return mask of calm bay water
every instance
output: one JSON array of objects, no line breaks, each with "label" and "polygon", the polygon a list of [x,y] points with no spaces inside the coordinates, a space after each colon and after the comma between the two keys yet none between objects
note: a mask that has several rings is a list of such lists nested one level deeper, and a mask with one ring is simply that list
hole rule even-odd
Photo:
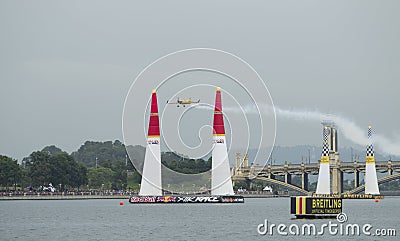
[{"label": "calm bay water", "polygon": [[[299,236],[281,236],[275,232],[273,236],[268,235],[262,236],[257,233],[257,226],[267,219],[269,223],[290,225],[294,223],[300,226],[304,223],[312,223],[317,226],[330,220],[294,220],[293,216],[289,214],[289,198],[270,198],[268,199],[246,199],[244,204],[163,204],[150,205],[146,204],[138,205],[129,204],[126,200],[61,200],[13,201],[0,201],[0,240],[159,240],[264,240],[273,239],[278,240],[311,238],[317,240],[335,240],[342,238],[353,240],[380,240],[380,237],[354,236],[332,236],[327,232],[322,236],[309,237]],[[348,216],[347,223],[370,224],[375,228],[395,228],[398,236],[391,239],[396,240],[400,237],[400,198],[388,197],[376,204],[373,200],[344,200],[343,210]],[[124,201],[126,205],[120,206],[119,201]]]}]

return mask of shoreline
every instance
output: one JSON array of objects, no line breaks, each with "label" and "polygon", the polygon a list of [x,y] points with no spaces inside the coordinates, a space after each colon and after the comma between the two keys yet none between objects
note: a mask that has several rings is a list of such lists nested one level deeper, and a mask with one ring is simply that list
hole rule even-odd
[{"label": "shoreline", "polygon": [[130,195],[28,195],[26,196],[2,196],[0,197],[0,201],[25,200],[81,200],[102,199],[129,199]]},{"label": "shoreline", "polygon": [[[14,196],[0,196],[0,201],[15,200],[80,200],[103,199],[125,199],[130,200],[128,199],[132,196],[130,195],[27,195],[25,196],[21,195],[18,195]],[[267,194],[240,194],[245,198],[269,198],[290,197],[286,195],[282,196]]]},{"label": "shoreline", "polygon": [[[119,194],[113,195],[86,195],[88,194],[80,195],[78,194],[74,195],[70,195],[48,194],[36,194],[34,195],[18,195],[4,196],[0,196],[0,201],[24,200],[82,200],[105,199],[125,199],[129,200],[132,195],[123,195]],[[236,195],[242,195],[244,198],[289,198],[291,195],[284,195],[262,194],[245,194],[241,193]],[[386,191],[381,193],[383,196],[392,197],[400,196],[400,192],[394,192]]]}]

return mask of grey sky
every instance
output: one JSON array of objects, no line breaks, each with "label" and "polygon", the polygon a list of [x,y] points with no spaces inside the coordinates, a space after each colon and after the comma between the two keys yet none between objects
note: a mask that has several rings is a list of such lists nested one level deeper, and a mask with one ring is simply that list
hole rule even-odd
[{"label": "grey sky", "polygon": [[[122,139],[121,122],[124,99],[133,80],[140,71],[156,59],[166,54],[186,48],[207,47],[224,50],[235,54],[250,63],[265,81],[276,105],[286,109],[305,109],[343,115],[363,127],[372,124],[377,132],[395,142],[400,140],[399,88],[400,66],[400,14],[400,1],[260,1],[236,3],[229,1],[200,1],[194,4],[183,1],[154,2],[106,1],[0,1],[0,84],[0,153],[19,159],[49,144],[54,144],[68,151],[74,151],[86,140],[99,140]],[[319,122],[297,121],[277,118],[277,145],[320,144],[321,128]],[[353,145],[342,137],[341,145]]]}]

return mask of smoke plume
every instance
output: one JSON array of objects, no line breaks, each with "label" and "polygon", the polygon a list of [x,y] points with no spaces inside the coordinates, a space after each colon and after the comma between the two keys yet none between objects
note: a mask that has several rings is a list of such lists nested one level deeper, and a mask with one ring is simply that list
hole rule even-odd
[{"label": "smoke plume", "polygon": [[[366,146],[368,142],[367,137],[367,127],[360,127],[353,121],[348,118],[339,115],[323,113],[318,111],[298,110],[292,110],[284,109],[275,106],[275,111],[278,118],[284,118],[296,121],[313,121],[320,122],[324,120],[333,121],[339,129],[346,139],[350,140],[354,143],[362,146]],[[394,141],[382,135],[373,133],[373,145],[379,147],[379,149],[387,154],[400,156],[400,140]],[[242,106],[239,108],[226,107],[223,111],[227,112],[253,114],[263,113],[261,114],[269,114],[273,113],[273,109],[269,106],[265,105],[259,105],[258,108],[254,105],[250,105],[248,106]]]},{"label": "smoke plume", "polygon": [[[353,121],[349,119],[339,115],[322,113],[318,111],[313,111],[285,110],[275,106],[275,110],[278,117],[287,118],[296,120],[297,119],[317,121],[328,120],[333,121],[339,128],[339,129],[343,134],[345,138],[357,144],[364,146],[368,143],[367,136],[367,127],[362,128]],[[373,133],[373,139],[374,145],[379,147],[385,154],[400,155],[400,143],[390,140],[383,135]]]}]

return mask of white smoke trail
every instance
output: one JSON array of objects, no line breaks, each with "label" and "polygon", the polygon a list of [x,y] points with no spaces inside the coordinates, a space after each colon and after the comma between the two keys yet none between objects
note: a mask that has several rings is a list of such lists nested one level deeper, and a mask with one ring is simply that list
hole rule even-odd
[{"label": "white smoke trail", "polygon": [[[353,121],[349,119],[339,115],[322,113],[318,111],[301,111],[285,110],[275,106],[276,113],[278,117],[283,117],[293,119],[313,120],[316,121],[329,120],[334,122],[338,126],[340,130],[343,134],[345,138],[357,144],[364,146],[368,143],[367,134],[367,127],[363,128],[359,126]],[[379,134],[373,134],[373,139],[374,145],[387,154],[390,154],[398,156],[400,155],[400,141],[393,141]]]},{"label": "white smoke trail", "polygon": [[275,110],[278,117],[282,117],[292,119],[296,119],[317,121],[322,122],[320,121],[327,120],[332,121],[338,126],[345,137],[349,140],[357,144],[362,145],[366,145],[367,141],[366,128],[361,128],[352,121],[338,115],[328,114],[323,113],[316,111],[303,111],[295,110],[297,111],[289,110],[284,110],[276,106]]},{"label": "white smoke trail", "polygon": [[[354,143],[362,146],[366,146],[368,142],[367,133],[367,127],[362,128],[353,121],[349,119],[339,115],[323,113],[316,110],[312,111],[306,110],[289,110],[280,108],[275,105],[275,112],[278,118],[284,118],[297,121],[313,121],[320,122],[324,120],[333,121],[339,128],[344,137]],[[397,141],[390,140],[384,136],[374,133],[373,135],[374,145],[387,154],[392,155],[400,156],[400,140],[395,140]],[[272,114],[273,110],[270,105],[258,105],[258,110],[256,105],[245,105],[238,107],[229,107],[231,106],[224,107],[224,112],[236,114]],[[214,107],[208,106],[196,106],[196,108],[205,109],[211,109]]]},{"label": "white smoke trail", "polygon": [[[356,144],[364,146],[368,143],[367,134],[367,127],[362,128],[353,121],[340,115],[323,113],[318,111],[300,110],[289,110],[280,108],[275,106],[275,111],[278,118],[285,118],[300,121],[316,121],[320,122],[324,120],[333,121],[339,128],[344,137]],[[397,141],[390,140],[384,136],[377,134],[373,134],[374,145],[387,154],[400,156],[400,140],[395,140]],[[258,105],[259,112],[255,105],[246,105],[238,108],[229,107],[225,107],[223,111],[228,112],[242,114],[244,113],[249,114],[256,114],[260,113],[265,114],[271,114],[273,110],[269,105]]]},{"label": "white smoke trail", "polygon": [[[332,121],[338,126],[340,130],[343,134],[345,138],[357,144],[364,146],[368,143],[367,136],[367,128],[362,128],[353,121],[339,115],[322,113],[318,111],[305,111],[295,110],[297,111],[289,110],[285,110],[275,106],[275,110],[278,117],[293,119],[297,119],[317,121],[328,120]],[[381,135],[377,134],[373,134],[374,145],[380,148],[384,153],[400,156],[400,142],[392,141],[385,137]]]}]

